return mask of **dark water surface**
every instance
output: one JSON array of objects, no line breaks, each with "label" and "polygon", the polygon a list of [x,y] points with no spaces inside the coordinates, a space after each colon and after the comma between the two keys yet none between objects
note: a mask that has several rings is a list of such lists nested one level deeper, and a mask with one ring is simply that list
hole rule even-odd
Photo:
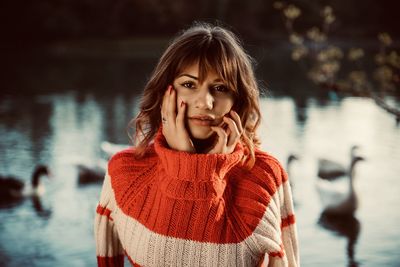
[{"label": "dark water surface", "polygon": [[[126,90],[141,87],[155,61],[151,59],[143,61],[88,61],[81,65],[73,61],[36,63],[10,72],[11,78],[3,85],[7,92],[0,96],[0,173],[17,175],[28,183],[33,167],[39,163],[46,163],[51,167],[54,177],[50,180],[44,179],[46,194],[39,199],[28,198],[14,206],[0,208],[0,266],[95,266],[95,253],[92,224],[101,184],[82,186],[77,183],[76,162],[92,163],[104,157],[99,145],[103,141],[127,143],[126,126],[131,117],[137,113],[140,90]],[[299,74],[290,75],[290,80],[278,73],[282,67],[271,66],[261,65],[257,71],[269,70],[264,78],[271,81],[269,97],[261,99],[261,107],[264,118],[259,132],[263,141],[262,148],[279,158],[285,164],[289,153],[296,153],[301,159],[293,163],[289,171],[292,179],[298,225],[302,266],[400,266],[400,229],[398,225],[400,218],[400,128],[389,114],[377,107],[372,100],[351,97],[333,100],[316,94],[307,82],[299,80]],[[318,157],[327,157],[348,165],[349,159],[349,148],[356,143],[366,160],[357,166],[355,185],[360,201],[360,207],[354,217],[344,221],[327,220],[321,216],[321,205],[315,187]],[[28,86],[44,89],[29,93],[21,89]],[[269,60],[274,62],[274,57],[270,55]]]}]

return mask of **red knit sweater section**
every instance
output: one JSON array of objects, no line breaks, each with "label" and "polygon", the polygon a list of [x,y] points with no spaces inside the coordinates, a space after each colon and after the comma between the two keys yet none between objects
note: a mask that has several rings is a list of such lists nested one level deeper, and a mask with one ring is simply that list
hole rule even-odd
[{"label": "red knit sweater section", "polygon": [[[110,160],[108,168],[115,204],[120,212],[142,225],[150,231],[162,236],[213,244],[236,244],[245,240],[257,243],[257,237],[249,238],[260,224],[269,206],[279,207],[271,222],[273,230],[276,224],[280,228],[288,227],[294,224],[295,220],[292,211],[287,212],[283,218],[280,211],[285,204],[284,195],[276,197],[280,188],[288,179],[280,164],[275,158],[264,152],[256,149],[256,163],[251,170],[245,169],[241,162],[244,154],[243,144],[238,143],[233,153],[229,154],[195,154],[169,149],[164,137],[159,130],[153,144],[147,149],[145,157],[139,160],[135,158],[134,149],[129,149],[118,153]],[[113,215],[113,211],[100,204],[97,212],[99,216],[106,216],[108,220],[118,225],[118,219],[119,213]],[[285,254],[282,241],[276,240],[278,250],[269,252],[269,256],[281,258]],[[264,257],[254,250],[259,244],[249,245],[252,255],[259,255],[261,262]],[[117,226],[115,231],[121,234],[121,226]],[[277,236],[270,233],[267,226],[266,235]],[[294,245],[298,240],[293,240]]]},{"label": "red knit sweater section", "polygon": [[[162,135],[158,135],[155,145],[155,151],[151,147],[144,161],[135,161],[133,150],[126,150],[114,156],[109,165],[109,170],[115,195],[116,201],[123,212],[141,223],[153,231],[163,235],[203,242],[228,243],[237,243],[250,235],[258,224],[272,196],[285,178],[281,175],[273,175],[280,171],[277,164],[276,160],[266,154],[262,155],[267,164],[261,164],[259,151],[257,154],[259,161],[250,173],[241,166],[240,161],[243,155],[243,147],[239,143],[232,154],[220,154],[216,155],[183,153],[168,149]],[[268,171],[270,180],[265,178]]]}]

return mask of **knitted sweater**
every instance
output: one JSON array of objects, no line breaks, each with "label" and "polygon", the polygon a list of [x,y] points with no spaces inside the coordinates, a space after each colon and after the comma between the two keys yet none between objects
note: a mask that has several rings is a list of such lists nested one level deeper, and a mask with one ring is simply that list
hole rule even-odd
[{"label": "knitted sweater", "polygon": [[277,160],[265,152],[256,150],[256,164],[251,170],[246,170],[241,163],[244,151],[243,145],[239,142],[232,154],[195,154],[169,149],[164,137],[159,131],[153,144],[150,145],[144,158],[139,160],[135,159],[133,149],[124,150],[113,156],[109,163],[95,218],[95,234],[98,266],[123,266],[125,254],[133,266],[246,266],[299,266],[297,238],[290,185],[286,174]]}]

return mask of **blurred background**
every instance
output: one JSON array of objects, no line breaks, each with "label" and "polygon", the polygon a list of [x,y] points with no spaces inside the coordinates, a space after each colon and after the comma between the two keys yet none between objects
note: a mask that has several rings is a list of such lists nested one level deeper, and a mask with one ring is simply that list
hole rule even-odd
[{"label": "blurred background", "polygon": [[[137,113],[142,89],[159,57],[173,36],[196,20],[219,23],[228,27],[242,38],[246,50],[257,60],[256,73],[262,90],[261,107],[263,118],[259,132],[262,142],[261,148],[276,156],[287,168],[292,184],[298,228],[302,266],[400,266],[400,230],[398,226],[400,198],[400,77],[400,25],[397,2],[393,0],[304,1],[219,0],[215,1],[101,0],[72,1],[56,0],[29,1],[15,0],[0,2],[1,61],[0,82],[0,176],[15,177],[22,182],[5,182],[1,184],[0,197],[0,266],[94,266],[96,262],[93,234],[93,219],[100,192],[105,163],[111,154],[122,145],[128,145],[127,124]],[[39,197],[32,193],[38,182],[47,190]],[[18,197],[9,190],[23,190],[23,197]],[[39,178],[48,171],[50,178]],[[48,167],[36,169],[42,164]]]}]

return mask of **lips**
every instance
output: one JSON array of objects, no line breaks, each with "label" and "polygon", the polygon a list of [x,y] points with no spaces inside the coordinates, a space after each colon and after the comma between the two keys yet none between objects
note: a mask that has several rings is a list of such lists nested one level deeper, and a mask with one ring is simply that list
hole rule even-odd
[{"label": "lips", "polygon": [[212,126],[216,124],[216,120],[212,117],[208,115],[194,115],[196,116],[189,117],[189,120],[195,124],[201,126]]}]

